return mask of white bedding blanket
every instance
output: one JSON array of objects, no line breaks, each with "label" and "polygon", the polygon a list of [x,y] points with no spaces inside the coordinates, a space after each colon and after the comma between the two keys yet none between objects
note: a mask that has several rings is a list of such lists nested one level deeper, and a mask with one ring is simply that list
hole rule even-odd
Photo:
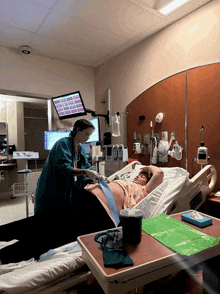
[{"label": "white bedding blanket", "polygon": [[[4,265],[0,266],[0,271],[6,270],[6,268],[13,267],[13,271],[5,273],[0,275],[0,293],[14,294],[21,293],[29,293],[35,289],[59,278],[64,275],[71,273],[83,266],[85,263],[82,259],[82,250],[78,246],[74,248],[72,246],[77,244],[76,240],[75,242],[68,244],[57,249],[52,252],[53,255],[46,256],[38,261],[31,259],[30,261],[22,262],[16,264],[12,264]],[[67,247],[70,249],[72,247],[72,250],[65,252]]]}]

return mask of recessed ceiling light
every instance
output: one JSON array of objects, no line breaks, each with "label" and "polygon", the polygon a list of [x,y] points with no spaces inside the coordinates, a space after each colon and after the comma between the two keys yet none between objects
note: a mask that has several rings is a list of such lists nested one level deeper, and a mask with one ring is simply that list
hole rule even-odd
[{"label": "recessed ceiling light", "polygon": [[175,0],[165,6],[159,10],[159,12],[165,15],[166,15],[172,11],[176,9],[180,6],[189,1],[190,0]]},{"label": "recessed ceiling light", "polygon": [[25,54],[30,54],[31,52],[31,48],[29,46],[23,45],[19,47],[22,53]]}]

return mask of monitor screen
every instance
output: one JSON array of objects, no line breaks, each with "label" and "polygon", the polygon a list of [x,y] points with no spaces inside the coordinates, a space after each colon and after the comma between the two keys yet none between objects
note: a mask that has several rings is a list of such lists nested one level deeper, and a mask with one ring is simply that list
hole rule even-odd
[{"label": "monitor screen", "polygon": [[94,125],[95,129],[90,137],[87,141],[86,143],[96,142],[100,142],[101,141],[100,138],[100,128],[99,119],[100,118],[96,117],[88,120]]},{"label": "monitor screen", "polygon": [[58,115],[59,119],[66,119],[79,116],[85,115],[87,114],[81,95],[79,91],[78,91],[76,92],[75,92],[59,96],[52,98],[53,103]]},{"label": "monitor screen", "polygon": [[6,151],[5,150],[7,146],[7,136],[5,135],[0,135],[0,150]]},{"label": "monitor screen", "polygon": [[[44,134],[44,149],[47,150],[51,150],[56,141],[64,137],[68,137],[70,133],[70,129],[69,131],[57,131],[53,130],[55,131],[45,131]],[[90,145],[96,145],[96,142],[100,142],[100,135],[99,118],[97,117],[88,120],[94,125],[95,129],[90,137],[85,144],[83,144],[87,152],[85,153],[89,153],[89,149]]]},{"label": "monitor screen", "polygon": [[67,137],[69,136],[70,132],[71,131],[45,131],[44,134],[44,149],[47,150],[51,150],[56,141],[60,139],[60,138]]}]

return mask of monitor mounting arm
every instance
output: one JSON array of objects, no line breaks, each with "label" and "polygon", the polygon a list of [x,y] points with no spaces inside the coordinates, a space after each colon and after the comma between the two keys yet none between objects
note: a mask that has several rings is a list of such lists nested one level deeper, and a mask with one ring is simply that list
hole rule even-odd
[{"label": "monitor mounting arm", "polygon": [[97,117],[98,116],[104,117],[108,125],[109,125],[109,110],[107,115],[101,114],[96,114],[95,111],[94,111],[90,109],[86,109],[86,112],[91,113],[93,117]]}]

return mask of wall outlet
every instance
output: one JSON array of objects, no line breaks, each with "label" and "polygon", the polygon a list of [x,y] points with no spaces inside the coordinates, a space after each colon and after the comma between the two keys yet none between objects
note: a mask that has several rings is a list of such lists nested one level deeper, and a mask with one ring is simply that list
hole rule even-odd
[{"label": "wall outlet", "polygon": [[166,131],[164,132],[162,132],[162,140],[168,141],[168,132]]},{"label": "wall outlet", "polygon": [[175,131],[171,131],[171,137],[174,141],[175,139]]},{"label": "wall outlet", "polygon": [[150,133],[145,133],[143,136],[143,144],[147,144],[146,145],[150,143]]},{"label": "wall outlet", "polygon": [[136,138],[135,143],[141,143],[141,134],[136,134]]}]

